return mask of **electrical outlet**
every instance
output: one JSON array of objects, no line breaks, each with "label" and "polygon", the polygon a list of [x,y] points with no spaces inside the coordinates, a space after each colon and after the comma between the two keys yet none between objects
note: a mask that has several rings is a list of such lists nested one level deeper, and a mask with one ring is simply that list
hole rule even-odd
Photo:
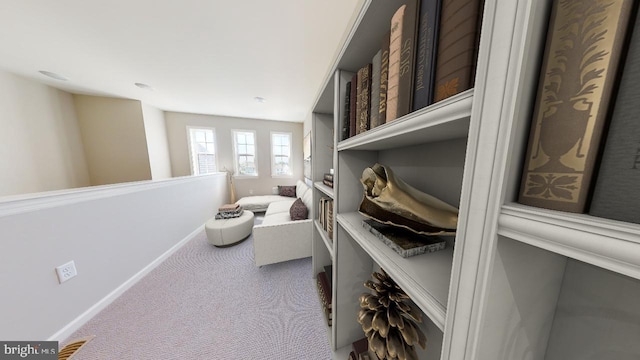
[{"label": "electrical outlet", "polygon": [[56,267],[56,271],[58,278],[60,284],[76,276],[77,272],[74,261],[71,261],[67,263],[60,266]]}]

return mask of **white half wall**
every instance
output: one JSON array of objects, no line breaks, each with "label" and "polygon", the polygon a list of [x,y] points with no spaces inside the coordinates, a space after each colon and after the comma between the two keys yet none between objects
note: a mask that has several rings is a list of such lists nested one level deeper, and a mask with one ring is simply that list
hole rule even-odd
[{"label": "white half wall", "polygon": [[0,197],[4,196],[89,186],[89,175],[76,115],[72,95],[56,89],[10,73],[0,71]]},{"label": "white half wall", "polygon": [[[0,282],[0,340],[62,340],[53,336],[70,333],[88,319],[87,312],[96,311],[107,305],[114,290],[123,288],[123,284],[132,284],[136,275],[203,225],[227,199],[228,190],[225,174],[200,176],[95,187],[54,193],[37,198],[0,202]],[[79,275],[62,284],[58,283],[55,267],[74,260]]]},{"label": "white half wall", "polygon": [[164,112],[152,106],[142,103],[142,107],[144,126],[147,144],[152,180],[172,178],[169,148],[165,123]]}]

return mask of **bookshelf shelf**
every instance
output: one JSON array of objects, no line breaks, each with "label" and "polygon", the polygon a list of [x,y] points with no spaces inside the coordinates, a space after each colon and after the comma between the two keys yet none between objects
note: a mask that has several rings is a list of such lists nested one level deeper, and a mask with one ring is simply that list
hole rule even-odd
[{"label": "bookshelf shelf", "polygon": [[338,222],[378,265],[384,269],[413,300],[418,306],[434,323],[443,332],[446,313],[446,308],[453,257],[453,249],[449,247],[443,250],[407,258],[403,258],[364,228],[361,223],[364,218],[361,214],[354,212],[352,213],[338,214]]},{"label": "bookshelf shelf", "polygon": [[331,258],[335,257],[334,256],[333,249],[333,243],[331,239],[329,238],[327,233],[322,227],[322,226],[318,220],[314,220],[314,224],[316,229],[318,233],[322,239],[329,253]]},{"label": "bookshelf shelf", "polygon": [[575,214],[531,207],[515,203],[511,203],[503,206],[498,222],[499,226],[497,234],[516,240],[553,252],[632,277],[640,279],[640,225],[603,219],[583,214]]},{"label": "bookshelf shelf", "polygon": [[385,124],[379,126],[345,140],[338,143],[338,151],[351,150],[381,150],[460,138],[464,138],[468,136],[471,107],[473,100],[473,88],[464,92]]},{"label": "bookshelf shelf", "polygon": [[314,182],[314,187],[319,190],[325,195],[328,196],[333,199],[334,197],[334,189],[326,185],[325,185],[321,182]]}]

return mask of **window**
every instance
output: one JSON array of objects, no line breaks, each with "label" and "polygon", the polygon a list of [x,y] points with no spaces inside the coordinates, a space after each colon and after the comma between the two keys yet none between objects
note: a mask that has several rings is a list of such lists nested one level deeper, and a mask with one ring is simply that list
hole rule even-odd
[{"label": "window", "polygon": [[235,160],[235,168],[236,176],[258,176],[256,150],[255,131],[243,130],[234,130],[233,133]]},{"label": "window", "polygon": [[276,132],[271,132],[271,149],[272,147],[271,168],[272,176],[292,176],[291,151],[292,133]]},{"label": "window", "polygon": [[191,166],[192,174],[196,175],[207,174],[217,172],[216,146],[215,135],[215,129],[211,128],[202,128],[188,127],[189,139],[189,144],[191,156]]}]

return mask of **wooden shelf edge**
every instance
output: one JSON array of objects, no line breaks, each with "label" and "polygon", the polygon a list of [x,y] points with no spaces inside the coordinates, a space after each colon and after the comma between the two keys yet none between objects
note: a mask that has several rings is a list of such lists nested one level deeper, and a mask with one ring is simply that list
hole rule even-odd
[{"label": "wooden shelf edge", "polygon": [[[446,315],[446,303],[448,296],[448,291],[442,301],[438,299],[413,277],[404,270],[405,269],[396,262],[403,258],[396,254],[389,247],[388,251],[380,251],[376,245],[380,244],[385,245],[362,227],[360,222],[364,217],[358,213],[337,214],[337,221],[354,240],[368,253],[371,258],[387,272],[410,297],[412,300],[439,329],[444,332],[444,326]],[[432,254],[450,256],[452,265],[452,249],[445,249]],[[443,272],[448,272],[447,283],[449,282],[451,266]],[[431,254],[418,255],[420,256],[429,255]]]},{"label": "wooden shelf edge", "polygon": [[[420,142],[429,141],[439,141],[460,138],[468,136],[469,122],[473,100],[473,88],[461,93],[382,125],[337,143],[337,151],[352,150],[365,150],[376,149],[382,144],[381,148],[398,147],[394,144],[387,147],[384,143],[415,132],[425,132],[424,136],[420,138]],[[403,146],[413,145],[410,141]]]},{"label": "wooden shelf edge", "polygon": [[314,222],[316,229],[320,235],[332,259],[334,258],[333,248],[333,244],[331,240],[328,236],[327,232],[323,229],[321,225],[317,219],[315,219]]},{"label": "wooden shelf edge", "polygon": [[314,187],[322,192],[326,195],[329,196],[333,199],[335,198],[334,195],[334,189],[326,185],[325,185],[321,182],[314,182]]},{"label": "wooden shelf edge", "polygon": [[514,203],[503,206],[498,221],[498,234],[531,245],[635,278],[640,280],[640,225],[609,220],[595,217],[584,214],[575,214],[537,208]]}]

